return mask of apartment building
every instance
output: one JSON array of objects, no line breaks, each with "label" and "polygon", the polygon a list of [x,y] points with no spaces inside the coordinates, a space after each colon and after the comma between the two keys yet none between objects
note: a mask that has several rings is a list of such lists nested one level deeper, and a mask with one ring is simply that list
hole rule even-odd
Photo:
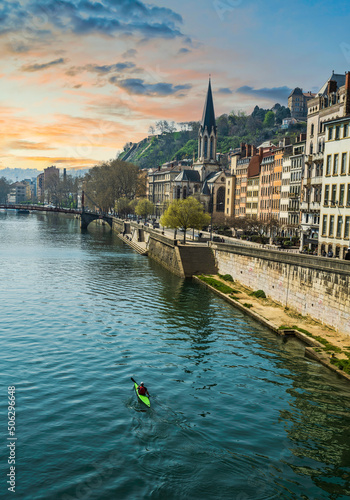
[{"label": "apartment building", "polygon": [[302,178],[301,195],[301,249],[309,248],[309,250],[316,250],[318,246],[321,203],[323,175],[324,175],[324,161],[325,131],[327,122],[350,114],[350,82],[349,73],[342,75],[333,73],[321,88],[314,98],[310,99],[307,104],[308,108],[307,129],[305,152],[305,167]]},{"label": "apartment building", "polygon": [[321,205],[321,229],[319,239],[319,254],[323,255],[331,251],[335,257],[343,258],[350,244],[350,115],[345,117],[336,119],[328,122],[325,126],[325,147],[324,151],[325,159],[325,167],[323,173],[323,187]]}]

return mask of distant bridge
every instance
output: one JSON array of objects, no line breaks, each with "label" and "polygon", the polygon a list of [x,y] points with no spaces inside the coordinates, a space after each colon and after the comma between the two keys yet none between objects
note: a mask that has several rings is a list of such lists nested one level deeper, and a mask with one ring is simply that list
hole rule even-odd
[{"label": "distant bridge", "polygon": [[98,219],[103,220],[109,224],[112,229],[113,216],[111,216],[96,212],[87,212],[83,210],[64,208],[52,207],[48,207],[40,205],[14,204],[0,204],[0,209],[4,209],[27,210],[32,211],[64,213],[68,214],[79,215],[81,220],[81,229],[87,229],[88,225],[93,221]]}]

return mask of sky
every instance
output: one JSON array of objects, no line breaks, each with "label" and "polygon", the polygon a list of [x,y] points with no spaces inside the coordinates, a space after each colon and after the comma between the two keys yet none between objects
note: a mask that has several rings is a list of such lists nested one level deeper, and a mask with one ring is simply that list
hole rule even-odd
[{"label": "sky", "polygon": [[111,0],[2,0],[0,6],[0,123],[0,168],[36,168],[40,170],[52,165],[62,168],[85,168],[115,158],[126,142],[137,142],[147,136],[149,127],[160,120],[180,122],[200,121],[210,74],[216,116],[233,111],[251,112],[256,104],[267,109],[277,102],[286,105],[288,94],[297,86],[315,93],[334,71],[343,74],[350,69],[350,5],[348,1],[301,1],[285,2],[270,0],[183,0],[171,1]]}]

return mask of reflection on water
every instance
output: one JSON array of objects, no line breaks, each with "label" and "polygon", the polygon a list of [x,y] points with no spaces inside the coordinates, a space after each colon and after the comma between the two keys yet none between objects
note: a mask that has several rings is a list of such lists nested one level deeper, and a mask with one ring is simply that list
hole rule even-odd
[{"label": "reflection on water", "polygon": [[[141,498],[164,499],[343,499],[350,495],[349,477],[349,385],[318,364],[304,357],[304,348],[294,339],[282,340],[202,287],[170,274],[153,261],[135,253],[105,227],[92,226],[84,234],[79,231],[79,220],[56,214],[31,214],[25,218],[0,212],[0,250],[2,331],[1,335],[2,387],[16,385],[18,452],[18,497],[22,499],[129,499]],[[136,398],[130,377],[144,380],[151,394],[151,409],[146,409]],[[0,398],[2,414],[6,414],[6,400]],[[1,461],[6,465],[6,454],[3,447]]]}]

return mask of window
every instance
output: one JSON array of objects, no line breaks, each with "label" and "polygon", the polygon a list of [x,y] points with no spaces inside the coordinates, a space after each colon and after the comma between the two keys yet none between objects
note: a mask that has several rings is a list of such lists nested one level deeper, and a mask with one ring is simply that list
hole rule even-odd
[{"label": "window", "polygon": [[326,176],[329,176],[331,173],[331,155],[327,155],[327,161],[326,172]]},{"label": "window", "polygon": [[332,215],[330,216],[329,229],[329,236],[333,236],[334,232],[334,215]]},{"label": "window", "polygon": [[342,230],[343,218],[342,216],[338,216],[337,225],[337,231],[336,236],[337,238],[341,238]]},{"label": "window", "polygon": [[339,155],[337,154],[335,154],[334,157],[333,174],[334,175],[338,175],[338,159]]},{"label": "window", "polygon": [[340,185],[339,198],[339,206],[343,206],[344,204],[345,187],[345,185],[343,184]]},{"label": "window", "polygon": [[[323,215],[322,231],[322,235],[325,236],[326,236],[327,230],[327,220],[328,216],[327,215]],[[306,224],[308,221],[308,215],[306,218]]]},{"label": "window", "polygon": [[350,216],[346,216],[345,219],[345,224],[344,235],[344,239],[345,239],[349,238],[350,232]]},{"label": "window", "polygon": [[311,127],[311,135],[315,134],[314,133],[314,124],[312,124]]},{"label": "window", "polygon": [[345,175],[346,173],[346,167],[347,153],[343,153],[342,155],[341,168],[341,175]]},{"label": "window", "polygon": [[329,185],[326,185],[325,188],[324,201],[324,205],[328,205],[329,197]]},{"label": "window", "polygon": [[332,126],[331,128],[330,126],[328,129],[328,140],[332,140],[333,130]]},{"label": "window", "polygon": [[340,126],[336,126],[335,131],[335,139],[339,139],[340,137]]},{"label": "window", "polygon": [[337,185],[335,184],[333,185],[332,186],[332,191],[331,204],[334,205],[336,201],[336,199]]},{"label": "window", "polygon": [[347,197],[347,206],[350,206],[350,184],[348,184]]},{"label": "window", "polygon": [[344,126],[343,137],[347,137],[349,134],[349,124],[348,123],[344,124]]}]

